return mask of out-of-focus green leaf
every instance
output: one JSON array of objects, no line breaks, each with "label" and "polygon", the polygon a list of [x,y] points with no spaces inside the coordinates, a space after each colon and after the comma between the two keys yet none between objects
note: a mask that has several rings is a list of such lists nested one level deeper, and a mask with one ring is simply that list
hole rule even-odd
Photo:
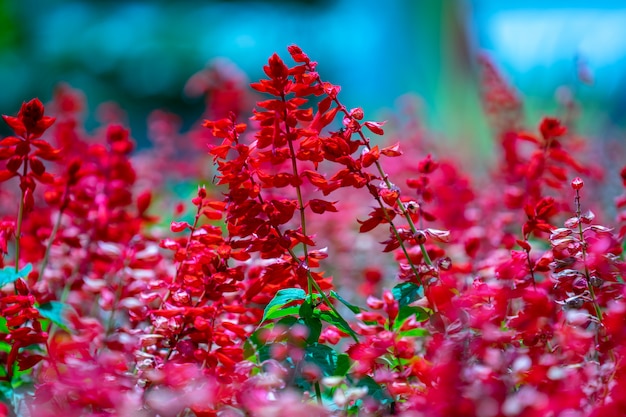
[{"label": "out-of-focus green leaf", "polygon": [[420,307],[414,306],[402,306],[399,310],[398,315],[396,319],[394,324],[394,328],[399,328],[405,320],[412,316],[415,316],[416,321],[421,322],[428,320],[429,316],[428,312],[424,309]]},{"label": "out-of-focus green leaf", "polygon": [[416,328],[409,330],[400,332],[400,335],[404,337],[424,337],[428,335],[429,333],[426,329],[422,328]]},{"label": "out-of-focus green leaf", "polygon": [[318,342],[321,332],[322,328],[322,324],[320,318],[314,313],[316,313],[313,308],[309,302],[304,302],[300,307],[299,312],[300,316],[309,330],[309,334],[307,338],[307,344],[313,344]]},{"label": "out-of-focus green leaf", "polygon": [[417,300],[423,297],[424,293],[422,287],[416,284],[409,282],[404,282],[397,285],[392,289],[392,293],[394,297],[398,302],[400,307],[408,305]]},{"label": "out-of-focus green leaf", "polygon": [[320,319],[330,324],[334,325],[338,328],[344,332],[350,334],[355,332],[350,328],[348,324],[343,318],[332,311],[320,311],[319,314]]},{"label": "out-of-focus green leaf", "polygon": [[14,282],[20,278],[24,278],[28,276],[28,275],[32,270],[32,264],[29,263],[23,267],[23,268],[16,272],[14,266],[7,266],[0,270],[0,288],[7,284]]},{"label": "out-of-focus green leaf", "polygon": [[40,305],[36,307],[42,317],[48,319],[56,325],[61,328],[67,331],[68,330],[67,323],[67,314],[72,312],[74,310],[68,304],[57,301],[51,301]]},{"label": "out-of-focus green leaf", "polygon": [[269,320],[273,319],[280,318],[297,314],[299,311],[300,306],[296,305],[292,306],[276,310],[270,314],[266,317],[265,316],[265,320]]},{"label": "out-of-focus green leaf", "polygon": [[354,313],[356,314],[360,313],[362,309],[361,308],[350,303],[333,290],[330,291],[330,296],[331,298],[335,298],[338,300]]},{"label": "out-of-focus green leaf", "polygon": [[343,376],[347,375],[348,372],[351,365],[351,363],[348,355],[344,353],[337,355],[337,365],[335,370],[334,373],[335,376]]},{"label": "out-of-focus green leaf", "polygon": [[305,350],[305,360],[306,360],[318,366],[325,376],[330,376],[334,375],[337,368],[338,356],[336,351],[328,346],[322,344],[314,343],[314,344],[307,346]]},{"label": "out-of-focus green leaf", "polygon": [[358,381],[357,387],[366,387],[368,390],[368,396],[377,400],[384,405],[392,402],[393,400],[390,396],[388,392],[381,387],[373,378],[367,376]]},{"label": "out-of-focus green leaf", "polygon": [[3,333],[8,334],[9,332],[8,325],[7,327],[7,322],[6,318],[2,317],[0,317],[0,333]]}]

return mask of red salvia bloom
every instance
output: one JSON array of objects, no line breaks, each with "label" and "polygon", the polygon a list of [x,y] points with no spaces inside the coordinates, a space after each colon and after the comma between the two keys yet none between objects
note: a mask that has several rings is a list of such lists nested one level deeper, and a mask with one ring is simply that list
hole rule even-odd
[{"label": "red salvia bloom", "polygon": [[17,117],[15,117],[4,115],[2,117],[9,126],[14,130],[15,134],[21,137],[31,139],[35,139],[41,136],[54,122],[55,118],[47,116],[44,116],[44,107],[40,100],[36,98],[28,102],[23,103]]},{"label": "red salvia bloom", "polygon": [[[467,175],[447,149],[431,142],[412,115],[408,124],[391,115],[389,123],[367,120],[362,108],[345,106],[340,97],[340,87],[322,79],[315,63],[298,46],[288,47],[294,65],[273,54],[253,88],[264,96],[248,114],[242,76],[218,65],[195,75],[187,87],[208,96],[207,114],[218,117],[184,133],[178,117],[158,111],[150,117],[150,135],[158,146],[152,153],[139,150],[117,115],[90,137],[80,122],[86,104],[80,93],[64,85],[57,90],[53,108],[59,120],[55,125],[37,99],[24,104],[16,117],[3,116],[15,134],[0,140],[0,194],[0,380],[4,399],[18,384],[32,384],[35,395],[1,409],[6,415],[27,408],[35,416],[74,415],[294,415],[327,416],[342,414],[448,416],[624,415],[626,408],[623,392],[626,318],[623,254],[626,214],[618,213],[618,232],[606,225],[601,208],[590,211],[597,178],[582,157],[569,119],[543,118],[535,133],[520,131],[521,101],[490,61],[481,61],[484,103],[503,146],[500,169],[487,181]],[[214,185],[198,187],[190,201],[191,214],[163,185],[170,167],[185,167],[178,177],[189,180],[199,172]],[[180,152],[180,142],[209,141],[208,154]],[[176,214],[166,227],[153,216],[157,204]],[[27,215],[16,217],[13,203],[21,201]],[[626,196],[617,199],[618,210],[625,210]],[[21,188],[5,186],[17,176]]]}]

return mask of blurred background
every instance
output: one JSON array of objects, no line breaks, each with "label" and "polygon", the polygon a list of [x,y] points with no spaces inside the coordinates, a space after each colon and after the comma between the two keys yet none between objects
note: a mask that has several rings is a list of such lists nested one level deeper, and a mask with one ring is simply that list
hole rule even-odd
[{"label": "blurred background", "polygon": [[[419,96],[419,116],[428,129],[445,138],[476,143],[476,152],[482,152],[490,134],[480,104],[477,55],[485,51],[523,98],[530,127],[536,126],[539,116],[558,112],[558,94],[573,94],[581,104],[580,129],[587,134],[603,135],[619,133],[625,124],[626,88],[626,7],[622,1],[457,0],[268,0],[264,1],[168,0],[137,1],[0,0],[0,114],[15,114],[22,101],[38,96],[45,102],[51,99],[54,88],[61,80],[85,92],[92,112],[102,102],[116,101],[127,111],[133,135],[140,143],[145,143],[147,115],[154,109],[165,109],[181,115],[187,127],[201,116],[204,106],[203,98],[186,96],[183,89],[188,79],[217,57],[227,58],[254,82],[263,76],[262,67],[273,51],[287,58],[286,46],[296,43],[318,63],[322,78],[342,86],[343,102],[350,107],[362,106],[371,120],[399,107],[405,94]],[[87,127],[96,126],[95,116],[88,116]],[[2,125],[0,134],[9,134]]]}]

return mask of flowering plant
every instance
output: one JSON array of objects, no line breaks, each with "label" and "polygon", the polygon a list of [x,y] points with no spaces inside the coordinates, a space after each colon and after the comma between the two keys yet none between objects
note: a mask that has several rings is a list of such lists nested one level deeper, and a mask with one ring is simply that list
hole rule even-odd
[{"label": "flowering plant", "polygon": [[[23,104],[17,116],[2,116],[15,134],[1,139],[0,272],[0,416],[193,416],[557,416],[626,415],[626,397],[620,390],[624,369],[626,311],[623,256],[626,196],[617,199],[618,220],[609,228],[610,211],[596,205],[602,170],[580,152],[585,143],[557,118],[543,118],[536,133],[521,128],[521,101],[489,61],[482,57],[484,102],[501,148],[501,162],[488,181],[467,176],[457,160],[413,126],[386,133],[392,144],[376,138],[389,130],[383,121],[366,121],[363,109],[345,107],[339,88],[322,78],[315,63],[297,46],[288,47],[293,67],[275,53],[264,67],[266,78],[250,85],[260,95],[248,120],[244,109],[252,94],[217,68],[192,78],[196,89],[204,75],[214,77],[207,119],[188,133],[179,133],[176,116],[157,111],[148,120],[154,149],[136,152],[129,132],[110,111],[105,126],[91,135],[83,129],[84,97],[66,85],[58,87],[53,102],[54,119],[37,98]],[[187,209],[167,192],[165,170],[173,167],[180,180],[195,181],[213,165],[211,185],[199,185]],[[208,145],[207,153],[193,148]],[[626,187],[626,168],[620,175]]]}]

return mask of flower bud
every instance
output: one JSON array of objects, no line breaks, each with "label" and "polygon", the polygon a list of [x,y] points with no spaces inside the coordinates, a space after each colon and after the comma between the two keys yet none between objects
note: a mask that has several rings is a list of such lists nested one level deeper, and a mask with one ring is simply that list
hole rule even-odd
[{"label": "flower bud", "polygon": [[364,113],[362,108],[355,108],[350,111],[350,115],[354,118],[358,120],[362,120],[364,116]]},{"label": "flower bud", "polygon": [[579,177],[575,177],[571,182],[571,186],[574,190],[578,190],[582,189],[584,184],[582,179]]},{"label": "flower bud", "polygon": [[14,284],[15,290],[19,295],[28,295],[29,291],[29,289],[27,283],[21,278],[20,278],[16,280]]},{"label": "flower bud", "polygon": [[426,241],[426,235],[423,231],[419,230],[414,234],[414,238],[416,242],[416,243],[420,245],[425,243]]},{"label": "flower bud", "polygon": [[601,278],[595,275],[593,275],[589,278],[589,282],[593,287],[598,288],[602,286],[604,282],[605,281]]},{"label": "flower bud", "polygon": [[452,265],[452,262],[450,258],[446,256],[447,257],[442,258],[437,261],[437,263],[440,269],[446,271],[450,269]]}]

